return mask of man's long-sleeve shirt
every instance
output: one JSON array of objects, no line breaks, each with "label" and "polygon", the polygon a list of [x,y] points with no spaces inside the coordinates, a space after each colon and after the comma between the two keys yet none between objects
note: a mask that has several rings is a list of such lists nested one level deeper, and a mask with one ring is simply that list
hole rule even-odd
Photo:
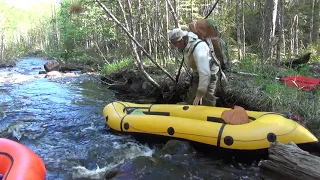
[{"label": "man's long-sleeve shirt", "polygon": [[219,66],[218,66],[214,63],[210,70],[210,63],[211,59],[210,50],[207,44],[203,41],[199,43],[198,42],[200,41],[194,33],[190,32],[189,31],[188,37],[189,37],[187,46],[185,47],[184,51],[184,55],[185,59],[188,59],[188,66],[192,68],[194,72],[198,72],[199,74],[199,83],[196,95],[198,98],[202,98],[205,94],[207,90],[210,80],[211,74],[216,74],[219,70]]}]

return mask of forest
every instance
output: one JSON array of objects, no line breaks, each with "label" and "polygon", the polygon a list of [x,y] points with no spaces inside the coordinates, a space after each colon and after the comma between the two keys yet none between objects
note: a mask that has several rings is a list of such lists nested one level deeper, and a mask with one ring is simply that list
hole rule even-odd
[{"label": "forest", "polygon": [[[319,116],[320,112],[317,107],[319,102],[319,92],[310,93],[289,89],[280,84],[261,77],[265,75],[272,76],[299,74],[311,76],[319,76],[320,51],[319,38],[320,20],[319,16],[320,0],[220,0],[212,11],[215,1],[203,0],[98,0],[63,0],[55,4],[40,4],[29,9],[23,9],[8,5],[4,0],[0,0],[0,64],[12,62],[23,56],[31,56],[36,55],[60,60],[66,63],[89,66],[103,74],[107,75],[121,68],[132,65],[138,69],[153,86],[159,87],[161,83],[146,71],[145,67],[154,66],[162,70],[164,74],[174,81],[173,77],[180,64],[181,54],[170,45],[168,38],[168,31],[175,27],[182,27],[195,20],[203,18],[207,15],[217,23],[222,39],[226,42],[229,55],[229,61],[234,69],[261,75],[253,80],[254,84],[262,88],[270,102],[268,110],[276,110],[282,112],[298,113],[304,118],[311,122],[314,130],[320,130]],[[306,64],[297,69],[278,70],[279,66],[288,60],[296,58],[307,53],[311,53],[310,61]],[[258,106],[261,100],[257,100]]]},{"label": "forest", "polygon": [[[13,59],[33,50],[41,50],[46,54],[67,61],[90,61],[94,64],[108,64],[108,59],[116,56],[119,60],[132,56],[132,45],[130,39],[109,15],[101,5],[105,7],[131,34],[142,47],[162,66],[170,63],[175,54],[171,52],[170,45],[167,40],[167,31],[175,26],[175,15],[180,25],[191,23],[193,20],[202,18],[208,14],[215,2],[204,0],[163,0],[145,1],[141,0],[135,1],[126,0],[120,1],[97,1],[65,0],[57,4],[41,4],[28,10],[11,7],[1,0],[0,22],[1,26],[0,56],[1,60]],[[294,1],[284,0],[262,1],[250,0],[246,1],[238,0],[221,0],[210,16],[218,25],[219,29],[231,52],[231,59],[237,59],[241,60],[252,56],[258,58],[263,62],[276,63],[307,51],[312,52],[314,62],[318,60],[317,41],[319,37],[319,0],[298,0]],[[144,56],[140,48],[136,48],[141,60]],[[134,56],[134,61],[140,61]]]}]

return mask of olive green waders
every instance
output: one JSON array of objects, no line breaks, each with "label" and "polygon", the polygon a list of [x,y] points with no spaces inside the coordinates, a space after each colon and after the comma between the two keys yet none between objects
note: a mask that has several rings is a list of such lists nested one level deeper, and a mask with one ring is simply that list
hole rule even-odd
[{"label": "olive green waders", "polygon": [[[203,98],[202,99],[202,105],[211,106],[216,106],[216,100],[219,98],[215,96],[215,95],[220,84],[219,77],[220,79],[220,72],[219,70],[216,74],[212,74],[208,85],[207,91]],[[187,103],[189,104],[193,104],[194,99],[195,99],[198,87],[199,81],[199,75],[196,71],[194,74],[193,72],[191,79],[190,86],[188,90],[187,97]]]}]

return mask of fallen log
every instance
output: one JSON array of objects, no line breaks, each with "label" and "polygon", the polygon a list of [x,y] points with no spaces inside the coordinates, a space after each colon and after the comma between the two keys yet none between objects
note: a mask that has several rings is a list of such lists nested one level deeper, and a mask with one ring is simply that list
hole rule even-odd
[{"label": "fallen log", "polygon": [[300,66],[300,65],[308,63],[310,59],[311,55],[311,53],[307,53],[303,55],[294,59],[291,59],[287,61],[282,63],[282,65],[284,65],[288,67],[293,68]]},{"label": "fallen log", "polygon": [[260,161],[259,164],[260,171],[260,175],[262,179],[266,179],[279,180],[288,179],[307,180],[320,179],[320,157],[313,155],[308,152],[304,151],[294,144],[295,143],[284,144],[277,142],[272,143],[269,149],[269,159]]}]

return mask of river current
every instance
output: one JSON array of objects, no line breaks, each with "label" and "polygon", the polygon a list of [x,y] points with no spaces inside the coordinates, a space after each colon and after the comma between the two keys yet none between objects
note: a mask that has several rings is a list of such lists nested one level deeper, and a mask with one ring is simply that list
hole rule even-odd
[{"label": "river current", "polygon": [[[102,112],[104,106],[109,103],[118,100],[114,92],[110,90],[91,75],[79,74],[75,77],[68,77],[46,78],[38,72],[44,70],[43,66],[47,61],[36,58],[23,58],[12,68],[6,68],[0,69],[0,137],[12,139],[28,147],[42,158],[47,168],[47,180],[95,179],[104,179],[105,173],[122,164],[127,163],[128,171],[126,176],[116,176],[112,179],[260,179],[257,165],[246,166],[239,163],[225,163],[219,160],[200,155],[195,156],[186,154],[181,159],[167,158],[165,163],[145,171],[141,171],[141,165],[131,163],[136,157],[152,157],[158,146],[152,146],[136,140],[132,136],[118,135],[110,132],[106,129]],[[148,162],[142,166],[148,168]]]}]

